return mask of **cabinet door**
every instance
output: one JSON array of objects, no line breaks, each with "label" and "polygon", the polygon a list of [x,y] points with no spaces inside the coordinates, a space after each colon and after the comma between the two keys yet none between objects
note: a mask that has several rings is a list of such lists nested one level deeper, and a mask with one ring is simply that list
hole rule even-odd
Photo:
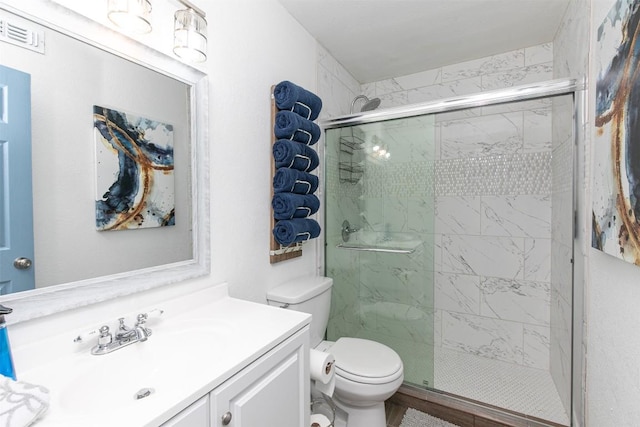
[{"label": "cabinet door", "polygon": [[162,425],[161,427],[209,427],[209,397],[205,396],[185,409],[174,417]]},{"label": "cabinet door", "polygon": [[297,333],[269,352],[214,390],[211,394],[212,427],[297,427],[309,425],[309,408],[308,327]]}]

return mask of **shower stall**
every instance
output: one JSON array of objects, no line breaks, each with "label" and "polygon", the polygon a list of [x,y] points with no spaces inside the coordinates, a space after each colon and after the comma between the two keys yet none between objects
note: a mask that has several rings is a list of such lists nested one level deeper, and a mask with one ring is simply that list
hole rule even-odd
[{"label": "shower stall", "polygon": [[325,120],[325,274],[334,279],[332,309],[328,331],[330,341],[345,336],[372,339],[390,346],[401,356],[405,369],[405,388],[438,394],[442,398],[477,405],[535,422],[570,425],[571,412],[574,189],[574,149],[580,127],[576,122],[576,94],[582,92],[574,80],[555,81],[421,104],[356,114]]}]

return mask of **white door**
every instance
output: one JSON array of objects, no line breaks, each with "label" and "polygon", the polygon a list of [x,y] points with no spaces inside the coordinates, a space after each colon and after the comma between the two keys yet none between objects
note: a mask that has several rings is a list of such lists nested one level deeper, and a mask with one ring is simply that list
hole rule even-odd
[{"label": "white door", "polygon": [[33,230],[31,156],[31,120],[30,75],[4,66],[0,66],[0,295],[35,288],[35,279],[33,261],[34,253]]}]

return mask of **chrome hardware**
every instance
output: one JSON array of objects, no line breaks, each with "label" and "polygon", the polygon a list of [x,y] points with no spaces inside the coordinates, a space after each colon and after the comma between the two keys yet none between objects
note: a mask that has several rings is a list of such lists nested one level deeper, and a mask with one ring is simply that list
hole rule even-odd
[{"label": "chrome hardware", "polygon": [[232,416],[231,412],[226,412],[222,417],[222,423],[223,425],[227,425],[231,422],[232,418]]},{"label": "chrome hardware", "polygon": [[348,220],[344,220],[342,224],[342,238],[344,242],[348,242],[350,238],[350,234],[359,231],[359,229],[357,228],[351,228],[349,223]]},{"label": "chrome hardware", "polygon": [[157,317],[163,314],[163,310],[153,310],[147,313],[137,314],[135,326],[131,328],[126,325],[124,318],[119,318],[119,325],[116,333],[112,334],[108,326],[102,326],[98,331],[94,330],[77,336],[73,341],[79,343],[87,340],[97,334],[99,334],[98,340],[98,344],[91,349],[91,353],[95,355],[100,355],[109,353],[134,343],[146,341],[152,334],[152,330],[146,327],[145,323],[150,318]]},{"label": "chrome hardware", "polygon": [[134,399],[139,400],[147,397],[151,395],[155,390],[152,388],[142,388],[134,395]]},{"label": "chrome hardware", "polygon": [[[109,327],[105,325],[100,328],[99,331],[100,335],[98,339],[98,345],[94,349],[98,352],[106,352],[109,345],[113,342],[113,338],[111,333]],[[92,352],[93,353],[93,349]]]},{"label": "chrome hardware", "polygon": [[21,270],[25,270],[29,269],[32,265],[32,261],[30,259],[23,257],[19,257],[14,260],[13,264],[15,268]]}]

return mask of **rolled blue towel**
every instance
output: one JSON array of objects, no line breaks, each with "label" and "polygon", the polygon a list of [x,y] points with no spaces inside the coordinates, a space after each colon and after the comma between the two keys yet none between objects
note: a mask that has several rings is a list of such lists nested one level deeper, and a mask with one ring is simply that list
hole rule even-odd
[{"label": "rolled blue towel", "polygon": [[282,81],[274,88],[274,96],[276,105],[279,110],[287,110],[292,111],[301,116],[309,120],[315,120],[318,116],[322,108],[322,101],[317,95],[289,81]]},{"label": "rolled blue towel", "polygon": [[320,206],[319,198],[312,194],[305,195],[290,193],[275,193],[272,199],[272,205],[275,219],[279,220],[297,218],[305,218],[317,212]]},{"label": "rolled blue towel", "polygon": [[317,142],[321,134],[320,127],[312,121],[305,119],[297,114],[290,111],[280,111],[276,113],[274,128],[274,133],[277,139],[287,139],[296,141],[308,145],[312,145]]},{"label": "rolled blue towel", "polygon": [[279,168],[274,175],[273,180],[273,185],[274,193],[279,193],[286,192],[300,194],[311,194],[317,190],[319,181],[317,176],[291,168]]},{"label": "rolled blue towel", "polygon": [[291,219],[289,220],[281,220],[276,223],[272,232],[276,241],[282,245],[287,246],[293,243],[305,241],[319,236],[321,229],[320,225],[313,219]]},{"label": "rolled blue towel", "polygon": [[309,172],[315,169],[319,164],[319,159],[315,150],[308,146],[295,141],[280,139],[275,142],[273,146],[273,155],[276,168],[287,167],[300,170],[305,172]]}]

